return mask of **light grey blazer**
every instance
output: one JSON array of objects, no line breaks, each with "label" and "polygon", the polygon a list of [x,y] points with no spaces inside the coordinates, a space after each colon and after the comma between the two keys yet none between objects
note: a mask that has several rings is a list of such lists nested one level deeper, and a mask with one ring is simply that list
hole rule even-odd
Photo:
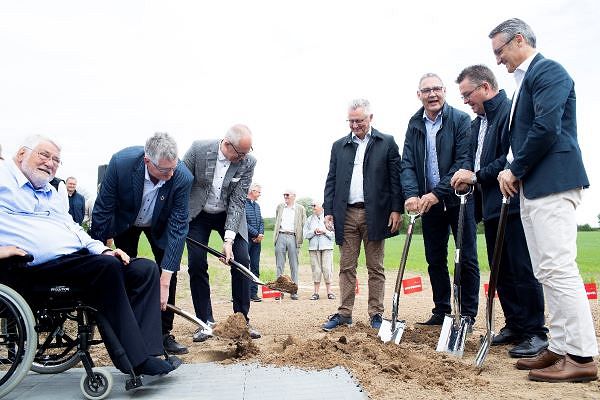
[{"label": "light grey blazer", "polygon": [[[252,155],[248,155],[239,162],[231,163],[226,173],[221,190],[221,197],[227,207],[227,216],[224,229],[234,231],[248,242],[248,236],[245,212],[245,201],[252,179],[256,160]],[[185,154],[183,161],[194,177],[189,204],[189,222],[204,209],[213,180],[220,140],[196,140]]]}]

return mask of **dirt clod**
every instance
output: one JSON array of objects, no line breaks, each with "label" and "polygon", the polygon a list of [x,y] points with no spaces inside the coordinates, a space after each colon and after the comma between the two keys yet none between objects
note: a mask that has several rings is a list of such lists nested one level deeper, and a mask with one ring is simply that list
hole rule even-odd
[{"label": "dirt clod", "polygon": [[266,286],[271,289],[293,294],[296,294],[298,290],[297,284],[293,282],[289,276],[285,275],[281,275],[274,281],[266,283]]}]

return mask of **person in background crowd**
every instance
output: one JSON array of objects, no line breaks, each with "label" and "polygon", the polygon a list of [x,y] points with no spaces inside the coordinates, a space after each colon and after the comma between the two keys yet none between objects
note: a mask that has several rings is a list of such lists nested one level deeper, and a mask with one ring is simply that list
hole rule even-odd
[{"label": "person in background crowd", "polygon": [[[256,202],[261,194],[261,186],[256,183],[252,183],[249,189],[245,205],[246,219],[248,227],[249,243],[250,270],[258,277],[260,276],[260,263],[261,243],[264,237],[264,222],[261,213],[260,205]],[[256,302],[261,302],[262,300],[258,295],[258,287],[254,282],[250,282],[250,300]]]},{"label": "person in background crowd", "polygon": [[72,216],[74,221],[82,226],[85,214],[85,199],[82,195],[77,192],[77,182],[76,178],[71,176],[66,179],[66,185],[68,197],[69,205],[69,214]]},{"label": "person in background crowd", "polygon": [[313,200],[312,204],[313,214],[308,217],[304,225],[304,238],[309,241],[309,250],[314,288],[313,294],[309,300],[319,300],[319,292],[321,279],[321,275],[325,282],[327,295],[328,299],[335,299],[335,295],[332,291],[331,285],[333,273],[333,258],[334,232],[325,226],[324,213],[322,202]]}]

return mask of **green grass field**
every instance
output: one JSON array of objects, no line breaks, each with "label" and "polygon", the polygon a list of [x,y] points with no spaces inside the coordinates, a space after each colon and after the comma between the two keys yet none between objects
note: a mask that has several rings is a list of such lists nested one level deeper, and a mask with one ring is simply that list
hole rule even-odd
[{"label": "green grass field", "polygon": [[[584,281],[600,281],[600,232],[578,232],[578,254],[577,261]],[[406,267],[407,272],[427,276],[427,266],[425,260],[422,235],[414,234]],[[261,280],[268,281],[275,279],[275,272],[274,251],[272,231],[266,231],[261,252]],[[389,270],[396,270],[398,267],[405,238],[405,234],[386,240],[385,255],[385,267]],[[229,271],[215,258],[209,255],[209,272],[212,280],[228,279]],[[484,235],[478,235],[478,254],[481,272],[489,272]],[[139,256],[152,258],[150,247],[142,234]],[[300,265],[310,265],[306,241],[305,240],[300,257]],[[221,251],[221,238],[214,232],[210,241],[211,247]],[[453,268],[454,241],[449,239],[449,248],[448,265],[452,271]],[[336,246],[334,250],[334,265],[337,266],[339,261],[339,252]],[[359,270],[366,268],[363,253],[359,260]],[[187,251],[185,251],[182,260],[182,264],[187,264]]]}]

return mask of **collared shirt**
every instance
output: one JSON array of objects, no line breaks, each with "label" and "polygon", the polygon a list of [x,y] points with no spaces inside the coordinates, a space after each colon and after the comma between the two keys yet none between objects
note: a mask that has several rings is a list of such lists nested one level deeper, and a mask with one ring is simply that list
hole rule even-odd
[{"label": "collared shirt", "polygon": [[352,141],[358,145],[355,156],[351,181],[348,199],[348,203],[351,204],[359,202],[364,202],[363,179],[363,167],[365,152],[368,144],[371,138],[372,127],[370,127],[363,140],[361,139],[352,132]]},{"label": "collared shirt", "polygon": [[63,200],[54,189],[48,184],[41,188],[35,189],[13,161],[7,161],[0,164],[0,224],[0,246],[14,245],[34,256],[34,260],[29,265],[34,266],[80,250],[86,248],[93,254],[99,254],[109,249],[99,241],[93,239],[76,223],[64,208]]},{"label": "collared shirt", "polygon": [[[531,63],[535,57],[538,53],[536,50],[531,56],[526,59],[517,67],[513,73],[515,79],[516,85],[515,91],[513,95],[510,114],[509,125],[509,130],[512,125],[512,121],[514,113],[515,107],[520,91],[522,82],[527,71]],[[512,147],[510,147],[507,157],[507,162],[510,163],[514,160],[514,156],[512,152]]]},{"label": "collared shirt", "polygon": [[287,206],[283,207],[282,214],[281,222],[280,224],[279,231],[290,232],[295,232],[295,218],[296,202],[291,206]]},{"label": "collared shirt", "polygon": [[442,110],[440,110],[435,119],[431,120],[424,110],[423,118],[427,134],[426,138],[427,152],[427,169],[426,173],[427,181],[427,190],[430,191],[437,186],[440,180],[436,144],[436,136],[442,124]]},{"label": "collared shirt", "polygon": [[487,131],[488,125],[487,117],[485,115],[481,116],[481,115],[477,117],[480,118],[480,127],[478,135],[478,141],[475,158],[474,165],[474,171],[476,172],[480,170],[480,160],[481,158],[483,145]]},{"label": "collared shirt", "polygon": [[160,180],[155,184],[151,181],[147,166],[145,166],[145,173],[144,186],[141,205],[136,219],[133,226],[142,227],[149,227],[152,223],[152,218],[159,189],[164,185],[166,181]]},{"label": "collared shirt", "polygon": [[219,145],[218,154],[215,167],[212,185],[210,189],[206,203],[204,207],[204,211],[213,214],[224,212],[227,208],[221,196],[223,182],[228,169],[231,163],[222,152]]}]

